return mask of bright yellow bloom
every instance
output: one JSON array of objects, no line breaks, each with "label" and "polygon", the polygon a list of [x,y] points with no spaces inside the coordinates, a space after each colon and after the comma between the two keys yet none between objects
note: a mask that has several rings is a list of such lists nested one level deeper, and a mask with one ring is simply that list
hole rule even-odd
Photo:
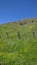
[{"label": "bright yellow bloom", "polygon": [[27,52],[27,48],[26,49],[25,47],[24,52]]},{"label": "bright yellow bloom", "polygon": [[29,29],[32,29],[32,26],[29,26]]}]

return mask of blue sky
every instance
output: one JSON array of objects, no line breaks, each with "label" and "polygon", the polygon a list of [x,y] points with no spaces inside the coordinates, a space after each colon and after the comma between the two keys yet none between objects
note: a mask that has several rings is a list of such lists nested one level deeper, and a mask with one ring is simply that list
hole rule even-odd
[{"label": "blue sky", "polygon": [[13,21],[20,20],[24,18],[32,18],[37,17],[37,0],[0,0],[0,24],[6,23],[11,21],[12,22]]}]

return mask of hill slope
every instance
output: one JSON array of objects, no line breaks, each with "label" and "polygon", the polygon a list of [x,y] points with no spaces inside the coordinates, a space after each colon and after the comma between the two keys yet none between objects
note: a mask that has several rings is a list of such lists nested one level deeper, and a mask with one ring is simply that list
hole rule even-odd
[{"label": "hill slope", "polygon": [[[31,19],[27,19],[16,22],[13,22],[12,24],[12,22],[7,24],[1,25],[0,26],[0,63],[3,65],[37,65],[37,18],[35,18]],[[18,32],[20,32],[20,40],[18,37]],[[19,24],[21,23],[24,25]],[[33,22],[32,24],[32,19],[33,21]],[[34,35],[33,33],[34,31]],[[6,34],[6,32],[7,32],[7,33]]]}]

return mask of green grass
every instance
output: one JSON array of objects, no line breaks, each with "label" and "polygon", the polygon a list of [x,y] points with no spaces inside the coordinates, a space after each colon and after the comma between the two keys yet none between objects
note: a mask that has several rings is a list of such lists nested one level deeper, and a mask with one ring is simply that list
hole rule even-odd
[{"label": "green grass", "polygon": [[[16,22],[12,23],[12,22],[7,24],[1,25],[0,26],[0,36],[1,34],[0,43],[0,63],[3,65],[37,65],[37,18],[32,18],[34,19],[29,19],[21,20],[23,22],[27,22],[27,24],[21,25],[17,24],[20,22],[17,22],[15,23]],[[19,30],[21,37],[19,40],[17,34]],[[32,32],[35,31],[35,37],[33,38]],[[8,32],[9,36],[9,38],[7,38],[6,32]],[[31,23],[32,20],[33,20],[35,22]],[[32,31],[32,29],[33,29],[33,30]]]}]

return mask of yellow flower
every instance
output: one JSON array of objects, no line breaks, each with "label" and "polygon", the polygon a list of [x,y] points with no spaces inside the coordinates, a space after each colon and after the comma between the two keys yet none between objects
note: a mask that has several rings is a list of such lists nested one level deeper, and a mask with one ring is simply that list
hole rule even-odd
[{"label": "yellow flower", "polygon": [[26,49],[25,47],[24,52],[27,52],[27,48]]},{"label": "yellow flower", "polygon": [[0,55],[1,57],[1,52]]},{"label": "yellow flower", "polygon": [[29,26],[29,29],[32,29],[32,26]]}]

